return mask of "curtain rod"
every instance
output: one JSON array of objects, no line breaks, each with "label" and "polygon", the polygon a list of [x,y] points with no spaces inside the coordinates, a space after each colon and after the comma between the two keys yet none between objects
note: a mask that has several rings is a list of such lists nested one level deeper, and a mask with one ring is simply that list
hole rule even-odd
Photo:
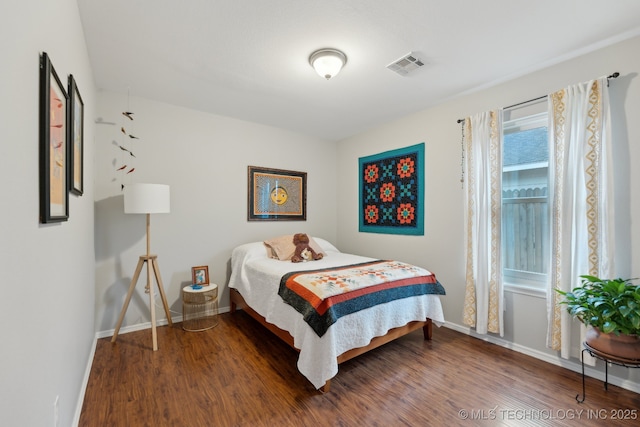
[{"label": "curtain rod", "polygon": [[[508,106],[503,108],[504,109],[508,109],[525,104],[547,98],[547,95],[535,98]],[[620,74],[619,72],[615,72],[608,76],[607,75],[607,80],[612,79],[618,78]],[[459,119],[458,118],[457,123],[461,123],[466,119]]]}]

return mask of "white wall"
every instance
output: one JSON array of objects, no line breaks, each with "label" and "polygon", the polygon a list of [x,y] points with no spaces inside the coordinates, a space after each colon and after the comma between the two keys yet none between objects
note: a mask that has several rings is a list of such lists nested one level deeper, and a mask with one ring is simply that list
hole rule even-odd
[{"label": "white wall", "polygon": [[72,0],[4,0],[0,5],[0,56],[2,60],[0,86],[3,101],[0,105],[0,125],[4,150],[0,172],[3,184],[3,199],[0,211],[0,268],[3,328],[0,349],[0,424],[4,426],[54,426],[54,402],[59,396],[59,426],[71,426],[81,392],[86,365],[91,354],[94,335],[94,276],[95,272],[93,226],[94,222],[93,185],[94,126],[90,119],[85,124],[85,193],[81,197],[69,195],[70,218],[67,223],[39,225],[39,55],[43,50],[48,53],[59,76],[66,86],[68,74],[73,74],[84,99],[86,117],[94,117],[95,89],[76,2]]},{"label": "white wall", "polygon": [[[208,265],[211,281],[220,285],[220,307],[223,312],[229,307],[227,284],[231,251],[236,245],[300,231],[335,242],[337,225],[335,158],[336,143],[322,141],[270,127],[209,114],[126,95],[107,92],[100,92],[96,117],[102,124],[96,125],[96,330],[109,335],[114,328],[139,257],[145,253],[145,215],[124,215],[121,189],[122,173],[115,170],[125,163],[136,166],[136,171],[126,177],[125,182],[144,182],[168,184],[171,188],[171,213],[151,215],[151,251],[158,255],[158,263],[173,316],[181,316],[180,289],[191,282],[191,266]],[[247,222],[247,169],[249,165],[307,172],[307,221]],[[143,293],[144,272],[126,314],[123,330],[144,326],[150,321],[148,296]],[[116,146],[129,143],[120,131],[121,126],[139,138],[131,148],[135,155],[135,160]],[[135,121],[131,122],[120,113],[128,109],[134,113]],[[161,308],[157,311],[159,320],[166,318]]]},{"label": "white wall", "polygon": [[[456,120],[478,112],[509,105],[544,95],[572,84],[618,72],[622,75],[611,83],[611,105],[617,182],[615,199],[618,246],[617,252],[618,276],[640,278],[640,169],[631,166],[640,156],[640,122],[636,119],[640,113],[640,81],[637,74],[640,69],[640,38],[636,38],[553,66],[487,89],[452,100],[441,105],[401,119],[340,142],[338,148],[338,179],[343,184],[338,190],[338,206],[342,207],[338,227],[338,245],[344,250],[376,257],[395,258],[414,263],[433,270],[448,291],[443,300],[446,321],[464,330],[462,319],[465,273],[463,193],[461,186],[461,129]],[[426,144],[425,236],[414,237],[358,233],[358,158],[395,148],[416,144],[423,140]],[[556,354],[545,347],[546,327],[546,300],[526,295],[507,293],[506,298],[505,344],[544,357],[555,358]],[[638,391],[640,385],[638,371],[615,367],[612,372]]]}]

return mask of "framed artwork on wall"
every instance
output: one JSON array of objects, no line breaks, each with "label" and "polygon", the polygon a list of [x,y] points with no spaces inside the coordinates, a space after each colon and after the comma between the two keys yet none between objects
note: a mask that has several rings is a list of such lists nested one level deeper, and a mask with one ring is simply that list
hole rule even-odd
[{"label": "framed artwork on wall", "polygon": [[84,141],[84,104],[73,75],[69,75],[68,80],[69,110],[68,109],[69,123],[68,129],[69,133],[68,139],[70,146],[68,151],[69,177],[70,191],[75,194],[79,195],[83,195]]},{"label": "framed artwork on wall", "polygon": [[40,223],[47,223],[59,222],[68,220],[69,215],[68,200],[68,135],[67,128],[68,96],[63,85],[56,72],[47,53],[43,52],[40,59]]},{"label": "framed artwork on wall", "polygon": [[359,158],[359,232],[409,235],[424,235],[424,142],[420,144]]},{"label": "framed artwork on wall", "polygon": [[269,221],[292,220],[306,221],[306,192],[307,176],[306,172],[300,172],[252,166],[248,166],[248,221],[255,221],[265,220]]},{"label": "framed artwork on wall", "polygon": [[198,266],[196,267],[192,267],[192,283],[195,285],[199,285],[204,286],[209,284],[209,277],[208,266]]}]

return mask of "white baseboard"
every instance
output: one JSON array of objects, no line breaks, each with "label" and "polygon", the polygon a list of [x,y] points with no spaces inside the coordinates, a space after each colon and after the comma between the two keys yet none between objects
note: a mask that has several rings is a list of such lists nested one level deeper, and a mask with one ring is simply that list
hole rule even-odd
[{"label": "white baseboard", "polygon": [[[492,336],[486,335],[480,335],[467,326],[462,326],[450,322],[446,322],[443,326],[448,328],[500,346],[535,358],[557,366],[559,366],[570,370],[582,374],[582,364],[576,361],[564,359],[558,356],[554,356],[543,352]],[[640,393],[640,383],[608,374],[608,380],[609,383],[636,393]],[[601,371],[585,365],[585,375],[594,378],[604,381],[605,373]]]},{"label": "white baseboard", "polygon": [[[137,324],[126,326],[120,328],[119,335],[141,330],[150,329],[152,328],[151,322],[146,322]],[[115,328],[109,330],[97,332],[96,335],[98,339],[112,336],[115,332]],[[177,315],[173,314],[172,317],[172,322],[179,323],[183,321],[182,315]],[[161,319],[156,322],[156,326],[163,326],[168,325],[168,319]],[[226,313],[230,311],[230,307],[223,307],[218,309],[218,314]]]},{"label": "white baseboard", "polygon": [[[151,322],[145,322],[137,324],[121,327],[119,331],[119,335],[128,333],[152,328]],[[96,333],[97,339],[109,337],[113,336],[116,328]],[[156,321],[156,326],[163,326],[168,325],[168,319],[161,319]],[[176,316],[172,316],[172,321],[177,323],[182,322],[182,316]]]},{"label": "white baseboard", "polygon": [[89,355],[88,356],[87,364],[84,375],[80,390],[72,424],[73,427],[77,427],[79,424],[80,417],[82,409],[89,378],[91,373],[92,363],[94,359],[97,342],[97,335],[93,340]]}]

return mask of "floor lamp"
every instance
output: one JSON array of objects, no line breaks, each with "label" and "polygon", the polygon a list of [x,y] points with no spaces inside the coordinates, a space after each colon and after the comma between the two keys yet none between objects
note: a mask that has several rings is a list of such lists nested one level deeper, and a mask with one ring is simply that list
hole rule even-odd
[{"label": "floor lamp", "polygon": [[147,280],[145,292],[149,294],[152,330],[153,348],[154,352],[158,349],[157,340],[155,306],[153,287],[151,283],[152,271],[153,271],[160,293],[169,325],[173,325],[157,262],[157,255],[150,254],[150,213],[170,213],[170,189],[168,185],[156,184],[129,184],[124,187],[124,213],[129,214],[146,214],[146,255],[140,257],[121,312],[111,342],[115,342],[140,274],[145,263],[147,267]]}]

